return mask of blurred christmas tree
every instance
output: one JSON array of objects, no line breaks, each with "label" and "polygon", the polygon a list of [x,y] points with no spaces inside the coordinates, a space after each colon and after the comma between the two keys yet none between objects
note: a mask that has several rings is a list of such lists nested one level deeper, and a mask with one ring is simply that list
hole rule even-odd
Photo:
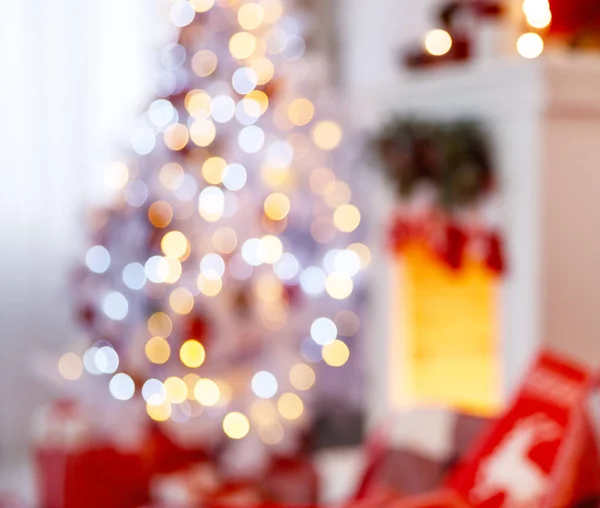
[{"label": "blurred christmas tree", "polygon": [[170,3],[170,19],[177,29],[177,38],[161,51],[160,97],[150,104],[132,135],[133,158],[110,165],[108,179],[120,193],[111,207],[93,215],[94,246],[88,250],[78,289],[79,312],[92,341],[61,357],[59,369],[66,380],[86,379],[76,384],[82,396],[122,414],[125,407],[148,413],[147,421],[165,422],[203,442],[230,450],[229,457],[249,457],[247,445],[261,450],[294,449],[310,423],[315,381],[331,386],[326,369],[345,366],[336,377],[345,386],[356,385],[349,345],[359,329],[357,277],[369,263],[370,253],[364,244],[356,243],[365,224],[344,173],[354,168],[343,143],[348,141],[335,117],[319,115],[319,100],[329,114],[333,101],[323,90],[321,76],[307,63],[302,23],[287,15],[280,0],[177,0]]}]

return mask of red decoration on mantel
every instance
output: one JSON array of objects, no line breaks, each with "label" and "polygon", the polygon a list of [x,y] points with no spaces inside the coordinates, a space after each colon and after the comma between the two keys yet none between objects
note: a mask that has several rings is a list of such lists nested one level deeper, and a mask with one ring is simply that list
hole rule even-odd
[{"label": "red decoration on mantel", "polygon": [[416,242],[425,243],[451,270],[458,270],[462,268],[466,253],[472,252],[474,256],[479,256],[484,264],[492,271],[499,274],[505,273],[506,267],[503,250],[503,244],[500,233],[494,230],[487,231],[477,227],[468,227],[459,222],[440,214],[429,214],[416,218],[410,218],[398,213],[393,219],[390,235],[390,241],[392,249],[400,254],[409,243]]},{"label": "red decoration on mantel", "polygon": [[562,36],[576,36],[586,31],[600,30],[600,2],[597,0],[550,0],[550,6],[552,13],[552,22],[550,28],[550,34]]}]

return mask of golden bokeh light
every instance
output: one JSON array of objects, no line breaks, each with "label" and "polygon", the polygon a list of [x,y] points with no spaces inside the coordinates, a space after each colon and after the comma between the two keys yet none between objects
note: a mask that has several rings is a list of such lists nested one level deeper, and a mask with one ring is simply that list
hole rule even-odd
[{"label": "golden bokeh light", "polygon": [[290,371],[289,378],[292,386],[298,390],[305,391],[310,389],[314,385],[316,378],[314,370],[309,366],[305,364],[295,364]]},{"label": "golden bokeh light", "polygon": [[[267,111],[269,104],[269,99],[267,95],[263,91],[259,90],[253,90],[245,96],[245,100],[246,99],[253,101],[259,106],[259,110],[261,115]],[[245,112],[249,113],[248,111]]]},{"label": "golden bokeh light", "polygon": [[247,436],[250,430],[250,423],[247,417],[241,413],[237,412],[233,412],[226,415],[223,421],[223,429],[225,433],[229,438],[238,440]]},{"label": "golden bokeh light", "polygon": [[523,11],[526,17],[527,23],[534,28],[539,29],[545,28],[552,22],[552,14],[548,0],[525,0],[523,3]]},{"label": "golden bokeh light", "polygon": [[170,346],[166,339],[159,336],[149,339],[145,346],[145,354],[149,361],[152,363],[160,365],[165,364],[169,360],[171,352]]},{"label": "golden bokeh light", "polygon": [[264,203],[264,209],[266,216],[272,220],[281,220],[287,217],[290,211],[291,206],[289,198],[285,194],[279,193],[273,193],[267,197]]},{"label": "golden bokeh light", "polygon": [[324,192],[325,203],[331,208],[334,209],[342,205],[347,204],[351,201],[352,195],[350,187],[346,182],[338,180],[327,185]]},{"label": "golden bokeh light", "polygon": [[181,379],[177,377],[170,377],[164,381],[164,388],[165,386],[167,400],[171,403],[176,404],[180,404],[187,400],[188,396],[188,389],[186,383]]},{"label": "golden bokeh light", "polygon": [[215,297],[220,294],[223,287],[223,282],[221,278],[208,279],[201,274],[198,276],[197,283],[198,287],[202,294],[207,297]]},{"label": "golden bokeh light", "polygon": [[168,226],[171,222],[173,217],[173,211],[170,204],[164,201],[156,201],[149,207],[148,212],[148,218],[150,222],[154,227],[159,228],[164,228]]},{"label": "golden bokeh light", "polygon": [[338,146],[342,139],[342,131],[340,126],[336,122],[330,121],[322,121],[315,125],[312,131],[312,138],[315,145],[323,150],[332,150]]},{"label": "golden bokeh light", "polygon": [[539,57],[544,52],[544,41],[540,35],[532,32],[533,33],[526,33],[520,36],[517,42],[517,50],[521,56],[527,59],[534,59]]},{"label": "golden bokeh light", "polygon": [[294,125],[301,126],[307,125],[314,118],[315,108],[311,101],[305,98],[299,98],[294,100],[288,105],[287,112],[289,119]]},{"label": "golden bokeh light", "polygon": [[211,157],[205,161],[202,167],[202,175],[205,180],[209,183],[215,185],[222,183],[225,169],[227,166],[227,162],[223,158],[219,157]]},{"label": "golden bokeh light", "polygon": [[331,169],[327,168],[319,168],[312,171],[309,179],[309,183],[312,190],[315,194],[320,195],[325,195],[326,191],[329,187],[331,185],[335,183],[336,179],[335,175]]},{"label": "golden bokeh light", "polygon": [[194,394],[197,401],[204,406],[211,407],[216,405],[219,403],[220,395],[220,391],[218,386],[212,379],[204,378],[198,381],[194,389]]},{"label": "golden bokeh light", "polygon": [[227,383],[221,380],[214,380],[219,390],[220,398],[219,396],[219,401],[218,406],[224,406],[230,403],[233,397],[233,391],[231,386]]},{"label": "golden bokeh light", "polygon": [[260,0],[260,4],[263,8],[264,12],[264,22],[268,24],[274,24],[280,19],[283,14],[284,8],[283,4],[281,0]]},{"label": "golden bokeh light", "polygon": [[287,185],[291,180],[292,173],[289,167],[275,167],[268,164],[264,164],[261,169],[261,177],[266,184],[272,187],[287,187]]},{"label": "golden bokeh light", "polygon": [[264,11],[261,5],[254,3],[247,3],[242,5],[238,11],[238,22],[243,29],[248,30],[253,30],[258,28],[263,23],[265,15]]},{"label": "golden bokeh light", "polygon": [[107,187],[114,190],[120,190],[128,183],[130,178],[128,166],[122,162],[115,162],[108,165],[104,172],[104,182]]},{"label": "golden bokeh light", "polygon": [[171,334],[173,326],[170,317],[166,314],[162,312],[157,312],[150,317],[148,321],[148,330],[151,335],[166,338]]},{"label": "golden bokeh light", "polygon": [[243,59],[248,58],[255,52],[257,45],[256,37],[247,32],[238,32],[232,36],[229,42],[229,50],[233,57],[237,59]]},{"label": "golden bokeh light", "polygon": [[74,381],[80,379],[83,373],[83,364],[80,358],[76,354],[72,353],[65,353],[60,359],[58,363],[58,369],[60,374],[63,378],[67,380]]},{"label": "golden bokeh light", "polygon": [[254,60],[248,63],[248,67],[252,69],[256,73],[257,77],[257,81],[258,85],[263,85],[269,82],[273,77],[275,72],[275,68],[273,63],[268,59],[263,57]]},{"label": "golden bokeh light", "polygon": [[169,303],[171,307],[175,313],[181,315],[185,315],[189,314],[192,310],[194,306],[194,297],[190,291],[181,287],[174,290],[171,294],[169,299]]},{"label": "golden bokeh light", "polygon": [[372,258],[371,252],[369,248],[364,244],[360,243],[356,243],[349,246],[348,250],[355,252],[359,257],[361,261],[361,268],[364,269],[370,265]]},{"label": "golden bokeh light", "polygon": [[166,257],[174,258],[176,259],[181,258],[185,255],[188,248],[188,241],[185,235],[179,231],[172,231],[164,235],[161,241],[161,250]]},{"label": "golden bokeh light", "polygon": [[350,355],[350,351],[347,345],[343,342],[339,340],[335,340],[335,341],[324,346],[322,350],[322,357],[326,364],[333,367],[340,367],[344,365],[348,362]]},{"label": "golden bokeh light", "polygon": [[188,396],[187,395],[188,400],[195,400],[195,396],[194,392],[196,384],[202,379],[197,374],[191,373],[187,373],[183,378],[184,383],[186,384]]},{"label": "golden bokeh light", "polygon": [[333,299],[340,300],[348,298],[353,293],[353,282],[351,278],[345,274],[334,272],[327,277],[326,282],[326,291]]},{"label": "golden bokeh light", "polygon": [[192,60],[192,69],[197,76],[202,77],[206,77],[211,75],[216,70],[218,63],[218,59],[215,53],[209,50],[202,50],[197,52],[194,56]]},{"label": "golden bokeh light", "polygon": [[259,427],[259,436],[262,441],[266,444],[271,445],[275,445],[282,441],[284,435],[284,431],[282,426],[279,422],[275,421],[271,421],[263,423]]},{"label": "golden bokeh light", "polygon": [[192,90],[186,95],[185,102],[185,107],[193,118],[197,120],[201,120],[209,117],[211,112],[212,100],[209,94],[202,90]]},{"label": "golden bokeh light", "polygon": [[188,340],[180,347],[180,357],[181,361],[186,367],[193,368],[198,368],[204,363],[206,355],[204,346],[199,342],[195,340]]},{"label": "golden bokeh light", "polygon": [[181,263],[178,259],[166,257],[159,262],[158,267],[158,273],[163,282],[167,284],[174,284],[178,282],[182,274],[183,269]]},{"label": "golden bokeh light", "polygon": [[203,13],[208,11],[214,6],[215,2],[215,0],[190,0],[190,3],[196,12]]},{"label": "golden bokeh light", "polygon": [[232,229],[228,227],[221,227],[215,231],[212,237],[212,244],[216,251],[222,254],[230,254],[234,252],[237,246],[238,241],[236,232]]},{"label": "golden bokeh light", "polygon": [[424,43],[426,51],[434,56],[441,56],[447,54],[451,50],[453,42],[449,33],[444,30],[438,29],[427,32]]},{"label": "golden bokeh light", "polygon": [[146,405],[146,410],[148,414],[154,421],[161,422],[167,421],[170,418],[172,410],[171,405],[168,401],[166,401],[159,405],[155,405],[148,403]]},{"label": "golden bokeh light", "polygon": [[192,125],[190,129],[190,135],[193,142],[200,147],[207,147],[213,142],[216,136],[216,128],[213,122],[207,119],[197,119]]},{"label": "golden bokeh light", "polygon": [[361,221],[361,215],[359,209],[353,205],[346,204],[338,207],[334,213],[334,224],[339,231],[347,233],[351,232],[357,229]]},{"label": "golden bokeh light", "polygon": [[249,413],[252,420],[257,424],[266,424],[277,420],[278,416],[276,405],[272,400],[264,399],[256,399],[251,404]]},{"label": "golden bokeh light", "polygon": [[168,127],[164,134],[164,140],[167,147],[172,150],[177,151],[182,150],[187,144],[189,140],[189,134],[188,130],[186,126],[182,124],[176,124]]},{"label": "golden bokeh light", "polygon": [[263,259],[264,263],[270,264],[274,264],[278,262],[281,258],[283,254],[283,245],[280,239],[273,235],[265,235],[261,240],[262,244],[264,248],[264,254]]},{"label": "golden bokeh light", "polygon": [[304,405],[302,401],[299,396],[293,393],[285,393],[278,399],[277,406],[278,410],[280,414],[284,419],[291,420],[295,420],[299,419],[302,415],[304,411]]}]

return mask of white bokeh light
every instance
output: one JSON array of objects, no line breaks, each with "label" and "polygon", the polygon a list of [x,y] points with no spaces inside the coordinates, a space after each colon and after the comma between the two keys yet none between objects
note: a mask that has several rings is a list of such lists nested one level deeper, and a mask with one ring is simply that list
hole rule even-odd
[{"label": "white bokeh light", "polygon": [[255,394],[259,397],[265,399],[273,397],[277,392],[278,388],[278,384],[276,379],[274,375],[270,373],[265,371],[261,371],[254,375],[252,382],[252,389]]},{"label": "white bokeh light", "polygon": [[318,345],[324,346],[335,341],[338,332],[335,323],[330,319],[322,317],[315,320],[311,326],[311,337]]},{"label": "white bokeh light", "polygon": [[98,245],[90,248],[86,254],[85,261],[88,268],[93,272],[98,274],[103,273],[107,271],[110,265],[111,258],[109,252],[105,247]]},{"label": "white bokeh light", "polygon": [[263,264],[267,254],[266,249],[263,243],[260,239],[253,238],[248,240],[243,244],[242,249],[242,257],[249,265],[254,266],[259,266]]},{"label": "white bokeh light", "polygon": [[228,190],[234,191],[238,191],[242,189],[245,185],[247,181],[247,173],[245,168],[240,164],[229,164],[225,169],[223,176],[223,183]]},{"label": "white bokeh light", "polygon": [[194,18],[196,13],[194,9],[188,0],[176,0],[171,7],[170,14],[170,18],[173,24],[177,27],[183,27],[188,25],[192,22]]},{"label": "white bokeh light", "polygon": [[169,101],[164,99],[160,99],[153,102],[148,109],[148,114],[151,122],[158,128],[162,130],[169,125],[176,122],[178,118],[177,111]]},{"label": "white bokeh light", "polygon": [[321,294],[325,291],[326,279],[326,274],[321,268],[315,267],[309,267],[302,272],[300,284],[304,292],[307,294],[315,296]]},{"label": "white bokeh light", "polygon": [[104,313],[111,319],[117,321],[123,320],[127,316],[129,308],[128,302],[124,295],[118,292],[112,292],[104,298],[102,306]]},{"label": "white bokeh light", "polygon": [[122,278],[124,283],[129,289],[136,290],[140,290],[145,286],[146,282],[146,275],[145,268],[139,263],[129,263],[124,269],[122,274]]},{"label": "white bokeh light", "polygon": [[142,388],[142,397],[148,404],[152,405],[159,406],[166,402],[167,398],[167,393],[165,388],[162,382],[157,379],[148,379],[144,384]]},{"label": "white bokeh light", "polygon": [[217,280],[223,277],[225,270],[225,263],[223,259],[220,255],[213,253],[204,256],[200,264],[200,271],[204,278],[211,280]]},{"label": "white bokeh light", "polygon": [[94,356],[94,362],[97,369],[100,373],[107,374],[111,374],[117,371],[119,364],[119,356],[113,348],[108,346],[104,346],[97,350]]},{"label": "white bokeh light", "polygon": [[135,384],[132,378],[129,375],[122,373],[114,375],[109,384],[109,388],[110,392],[115,399],[123,401],[130,400],[133,396],[135,392]]},{"label": "white bokeh light", "polygon": [[359,255],[354,250],[342,250],[337,253],[334,260],[334,271],[342,273],[351,277],[355,276],[361,269],[362,262]]},{"label": "white bokeh light", "polygon": [[263,130],[255,125],[244,127],[241,131],[238,139],[240,148],[245,152],[250,154],[259,152],[265,143],[265,134]]},{"label": "white bokeh light", "polygon": [[231,97],[225,95],[221,95],[216,97],[212,100],[211,109],[211,115],[216,123],[226,123],[232,120],[235,114],[236,109],[236,105],[234,101]]},{"label": "white bokeh light", "polygon": [[258,83],[258,78],[256,72],[253,70],[245,67],[237,70],[234,74],[232,79],[232,83],[234,90],[240,94],[244,95],[249,93],[255,89]]},{"label": "white bokeh light", "polygon": [[99,375],[103,373],[97,368],[96,363],[96,355],[98,351],[98,347],[91,347],[84,353],[83,358],[83,363],[84,367],[90,374],[95,375]]},{"label": "white bokeh light", "polygon": [[282,141],[276,141],[269,146],[267,154],[268,161],[270,165],[276,168],[281,168],[288,167],[292,163],[294,156],[294,152],[292,146],[288,142]]},{"label": "white bokeh light", "polygon": [[293,254],[289,253],[284,253],[279,261],[274,265],[274,271],[278,278],[284,281],[290,281],[295,279],[298,274],[300,267],[299,262]]}]

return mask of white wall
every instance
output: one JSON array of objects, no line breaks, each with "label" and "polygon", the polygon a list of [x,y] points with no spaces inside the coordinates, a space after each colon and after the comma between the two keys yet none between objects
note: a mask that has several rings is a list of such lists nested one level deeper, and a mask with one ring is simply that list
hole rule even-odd
[{"label": "white wall", "polygon": [[147,93],[150,26],[154,13],[150,0],[38,0],[34,2],[0,0],[0,119],[0,365],[0,460],[13,463],[26,450],[32,410],[52,394],[34,374],[34,359],[41,351],[59,355],[74,336],[69,288],[70,271],[80,257],[85,233],[83,221],[84,204],[101,196],[99,185],[99,162],[108,160],[115,135],[114,125],[125,127]]}]

